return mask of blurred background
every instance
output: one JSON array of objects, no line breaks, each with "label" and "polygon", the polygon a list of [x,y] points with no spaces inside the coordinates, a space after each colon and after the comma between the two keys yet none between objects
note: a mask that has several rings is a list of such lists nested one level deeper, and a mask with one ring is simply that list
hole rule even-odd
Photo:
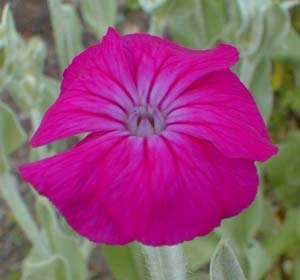
[{"label": "blurred background", "polygon": [[17,168],[20,163],[41,158],[70,147],[71,141],[64,141],[33,150],[29,148],[27,141],[37,127],[45,110],[57,97],[62,72],[74,56],[87,46],[100,40],[109,25],[114,26],[122,33],[147,32],[166,37],[190,48],[209,48],[222,41],[236,45],[240,52],[240,62],[234,67],[235,71],[252,92],[268,127],[272,138],[280,147],[279,154],[266,163],[259,165],[260,181],[260,191],[253,205],[237,217],[224,221],[222,226],[208,236],[184,243],[190,279],[209,279],[208,266],[212,255],[221,237],[228,241],[248,280],[300,279],[300,34],[300,2],[296,0],[214,0],[11,0],[0,0],[0,280],[109,279],[147,279],[141,254],[135,244],[119,247],[100,246],[92,244],[76,235],[65,223],[46,199],[37,196],[31,188],[19,179]]}]

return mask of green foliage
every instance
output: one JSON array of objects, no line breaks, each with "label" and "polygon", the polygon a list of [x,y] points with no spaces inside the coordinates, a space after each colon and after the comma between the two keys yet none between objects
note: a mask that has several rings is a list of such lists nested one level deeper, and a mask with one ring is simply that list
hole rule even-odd
[{"label": "green foliage", "polygon": [[[24,260],[22,278],[27,280],[42,279],[56,280],[57,279],[84,280],[88,278],[87,261],[92,247],[88,241],[84,241],[73,233],[65,232],[59,224],[56,213],[52,206],[44,198],[38,198],[37,202],[40,230],[32,217],[19,193],[16,178],[10,173],[11,169],[8,159],[10,153],[24,143],[26,135],[20,124],[14,111],[4,103],[0,101],[0,189],[12,211],[19,225],[32,244],[32,248],[28,257]],[[36,127],[44,111],[53,101],[59,90],[59,81],[47,76],[42,73],[46,56],[45,44],[39,38],[32,38],[25,43],[16,30],[9,6],[5,6],[0,25],[0,94],[5,90],[9,92],[12,99],[11,103],[30,117],[32,126]],[[45,156],[47,151],[43,150]]]},{"label": "green foliage", "polygon": [[230,240],[230,242],[238,252],[242,252],[247,250],[249,243],[260,226],[262,221],[262,198],[260,194],[259,194],[249,208],[247,209],[236,218],[227,219],[222,222],[222,226],[218,229],[221,236],[227,240]]},{"label": "green foliage", "polygon": [[82,40],[82,26],[78,15],[74,7],[70,4],[63,4],[61,0],[48,0],[48,5],[51,17],[51,21],[53,29],[55,41],[56,49],[58,57],[61,73],[71,61],[73,57],[77,54],[83,49]]},{"label": "green foliage", "polygon": [[203,266],[207,265],[211,257],[211,256],[215,249],[219,241],[219,237],[216,233],[212,233],[208,235],[203,237],[199,237],[191,241],[183,243],[187,260],[188,270],[192,272],[193,273],[195,273],[200,270]]},{"label": "green foliage", "polygon": [[4,87],[12,78],[12,74],[17,73],[16,63],[18,54],[17,50],[20,44],[20,40],[16,32],[15,26],[11,12],[8,5],[6,5],[3,10],[0,25],[0,71],[0,93]]},{"label": "green foliage", "polygon": [[111,0],[83,0],[80,2],[81,6],[81,10],[83,18],[87,25],[90,31],[96,35],[98,39],[105,33],[108,27],[114,25],[116,20],[117,6],[116,2]]},{"label": "green foliage", "polygon": [[291,60],[296,60],[299,64],[300,60],[300,48],[298,47],[300,44],[300,37],[298,33],[294,30],[292,30],[294,29],[290,30],[284,42],[283,43],[283,47],[275,50],[273,51],[272,56],[276,58],[282,59],[286,59]]},{"label": "green foliage", "polygon": [[271,258],[266,250],[258,241],[254,240],[253,239],[247,252],[248,256],[248,264],[249,262],[248,271],[248,279],[250,280],[263,279],[263,278],[267,272],[271,267],[272,262]]},{"label": "green foliage", "polygon": [[[242,212],[239,216],[223,221],[221,226],[218,231],[221,237],[230,242],[237,253],[241,264],[248,279],[260,279],[267,271],[271,260],[270,259],[265,250],[255,239],[255,235],[261,228],[263,220],[263,199],[260,192],[250,207]],[[261,266],[262,262],[266,265]]]},{"label": "green foliage", "polygon": [[60,279],[84,280],[87,279],[87,265],[85,255],[82,248],[82,240],[76,237],[68,232],[63,230],[56,216],[56,214],[53,208],[45,198],[39,197],[37,200],[37,212],[42,231],[41,234],[46,243],[48,253],[44,256],[41,252],[39,247],[35,246],[34,245],[29,256],[26,260],[24,266],[24,279],[39,279],[43,273],[46,273],[49,280]]},{"label": "green foliage", "polygon": [[167,0],[138,0],[138,1],[140,5],[145,11],[150,13],[152,12],[164,4]]},{"label": "green foliage", "polygon": [[210,268],[210,280],[246,280],[242,270],[236,258],[232,249],[229,244],[221,240],[216,249],[212,257]]},{"label": "green foliage", "polygon": [[1,131],[0,138],[0,174],[5,173],[8,169],[8,165],[6,157],[7,157],[9,153],[16,149],[18,147],[24,142],[26,138],[25,133],[22,128],[18,122],[17,118],[13,111],[6,105],[0,101],[0,133]]},{"label": "green foliage", "polygon": [[160,18],[165,18],[168,28],[171,32],[175,40],[187,46],[197,48],[204,48],[210,46],[220,39],[220,31],[223,27],[225,19],[223,4],[220,0],[215,1],[201,0],[189,0],[185,1],[175,0],[174,1],[170,1],[159,11],[157,13]]},{"label": "green foliage", "polygon": [[68,279],[73,280],[83,280],[87,279],[87,259],[92,248],[87,241],[78,237],[72,232],[65,230],[61,225],[53,208],[46,199],[41,197],[37,198],[37,210],[41,231],[37,226],[22,199],[17,188],[17,183],[14,177],[8,173],[0,177],[0,189],[3,195],[14,214],[21,228],[31,242],[32,246],[31,252],[24,262],[23,267],[22,279],[30,280],[39,279],[55,280],[59,279],[63,280]]},{"label": "green foliage", "polygon": [[288,11],[283,8],[280,4],[275,2],[275,3],[268,6],[264,12],[264,33],[261,42],[260,50],[267,55],[273,50],[281,47],[281,45],[285,40],[290,30],[290,23]]},{"label": "green foliage", "polygon": [[17,32],[16,29],[11,12],[8,5],[6,5],[3,10],[0,26],[0,92],[12,82],[21,78],[26,73],[41,73],[46,55],[45,44],[38,38],[31,38],[26,44]]},{"label": "green foliage", "polygon": [[269,237],[265,239],[263,243],[269,255],[274,259],[276,259],[282,255],[282,254],[287,253],[292,255],[299,255],[299,249],[297,245],[300,241],[298,233],[298,226],[299,218],[300,214],[299,209],[289,209],[286,216],[284,223],[279,227],[278,231],[270,233]]},{"label": "green foliage", "polygon": [[0,140],[1,146],[5,153],[8,154],[14,150],[18,147],[25,141],[25,137],[26,137],[24,132],[17,120],[17,117],[9,107],[3,103],[0,103],[0,127],[2,134],[1,132]]},{"label": "green foliage", "polygon": [[22,230],[26,235],[32,244],[36,244],[37,247],[39,247],[41,254],[46,253],[46,248],[40,235],[38,228],[33,220],[33,219],[19,192],[17,185],[17,181],[15,177],[10,174],[6,173],[0,175],[0,190],[14,214],[17,221]]},{"label": "green foliage", "polygon": [[[32,260],[28,258],[24,265],[24,270],[22,280],[38,280],[42,279],[49,280],[62,279],[71,280],[71,274],[68,266],[65,259],[58,255],[53,255],[45,260],[40,260],[38,257],[35,261],[33,257]],[[31,254],[34,255],[34,250],[32,250]]]},{"label": "green foliage", "polygon": [[299,205],[300,189],[300,175],[299,171],[300,161],[300,133],[296,132],[289,135],[285,141],[279,145],[280,149],[279,154],[266,163],[265,167],[270,184],[272,187],[271,191],[282,204],[287,207],[296,207]]},{"label": "green foliage", "polygon": [[128,0],[127,2],[128,8],[134,11],[138,9],[139,9],[139,4],[138,0]]},{"label": "green foliage", "polygon": [[0,68],[0,94],[4,89],[8,90],[16,103],[25,111],[27,111],[34,107],[41,107],[41,109],[45,109],[53,101],[58,89],[58,82],[50,77],[47,77],[42,73],[46,56],[46,47],[43,41],[39,38],[33,37],[27,42],[24,41],[16,31],[15,25],[8,5],[4,8],[0,25]]},{"label": "green foliage", "polygon": [[139,276],[133,255],[133,250],[135,249],[131,248],[135,245],[115,246],[111,246],[103,245],[101,248],[104,255],[108,263],[110,268],[115,276],[119,279],[130,280],[138,280],[142,279]]},{"label": "green foliage", "polygon": [[255,99],[258,105],[259,109],[263,116],[266,121],[270,118],[272,112],[273,104],[274,100],[272,87],[271,82],[271,76],[272,72],[271,65],[271,60],[265,56],[260,59],[258,63],[255,63],[255,67],[253,75],[249,84],[249,87],[254,96]]}]

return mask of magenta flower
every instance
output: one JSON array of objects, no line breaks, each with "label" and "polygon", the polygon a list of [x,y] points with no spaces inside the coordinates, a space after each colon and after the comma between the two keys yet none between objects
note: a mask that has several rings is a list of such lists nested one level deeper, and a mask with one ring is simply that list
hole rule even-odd
[{"label": "magenta flower", "polygon": [[111,244],[122,244],[135,240],[150,245],[175,244],[208,233],[220,224],[221,220],[238,214],[252,202],[257,192],[258,178],[254,161],[265,161],[277,151],[270,141],[262,118],[249,91],[229,69],[238,59],[238,52],[233,46],[222,44],[213,49],[201,51],[183,48],[167,40],[145,34],[134,34],[121,36],[111,27],[101,43],[90,47],[74,58],[70,66],[65,70],[59,97],[46,113],[39,128],[31,141],[32,146],[40,146],[62,138],[89,132],[87,136],[70,150],[36,162],[23,165],[20,169],[23,178],[32,184],[40,194],[48,197],[77,232],[93,241]]}]

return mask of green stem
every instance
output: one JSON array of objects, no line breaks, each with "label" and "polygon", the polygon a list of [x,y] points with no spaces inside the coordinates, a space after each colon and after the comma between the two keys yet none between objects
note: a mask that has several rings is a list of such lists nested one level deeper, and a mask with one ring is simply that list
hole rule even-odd
[{"label": "green stem", "polygon": [[245,85],[249,87],[251,83],[254,73],[255,70],[257,65],[258,59],[243,58],[240,63],[241,63],[239,71],[239,76]]},{"label": "green stem", "polygon": [[183,248],[181,244],[173,246],[152,247],[141,244],[141,249],[144,256],[149,274],[150,275],[150,279],[154,280],[158,279],[163,280],[185,280],[187,275],[186,267],[186,263],[184,255]]},{"label": "green stem", "polygon": [[0,176],[0,189],[6,201],[13,213],[15,218],[25,234],[32,244],[36,245],[46,256],[49,253],[47,249],[37,226],[27,208],[17,189],[15,179],[9,174],[7,173]]}]

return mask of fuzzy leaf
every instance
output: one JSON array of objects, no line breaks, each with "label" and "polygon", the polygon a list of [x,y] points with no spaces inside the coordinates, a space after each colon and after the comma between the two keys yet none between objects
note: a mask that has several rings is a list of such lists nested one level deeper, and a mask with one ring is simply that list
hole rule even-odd
[{"label": "fuzzy leaf", "polygon": [[146,12],[150,13],[152,12],[164,4],[167,0],[138,0],[140,5]]},{"label": "fuzzy leaf", "polygon": [[210,268],[210,280],[246,280],[246,279],[236,257],[235,256],[233,251],[229,244],[222,240],[221,240],[216,249],[212,257]]},{"label": "fuzzy leaf", "polygon": [[37,204],[37,211],[39,218],[39,220],[45,232],[47,239],[49,242],[50,250],[54,255],[58,254],[60,256],[64,257],[67,263],[70,268],[70,272],[72,277],[71,279],[78,280],[83,280],[87,279],[87,261],[84,257],[83,253],[81,250],[79,239],[71,237],[66,234],[61,230],[61,226],[59,225],[58,220],[53,208],[50,204],[46,199],[42,197],[38,197]]},{"label": "fuzzy leaf", "polygon": [[271,86],[271,75],[272,71],[271,66],[271,60],[267,57],[263,57],[257,64],[254,71],[250,84],[250,89],[258,105],[259,109],[262,114],[265,121],[267,122],[270,118],[273,106],[273,92]]},{"label": "fuzzy leaf", "polygon": [[83,48],[81,40],[82,38],[82,26],[78,15],[74,7],[70,4],[64,4],[59,0],[48,0],[48,6],[49,8],[54,35],[56,48],[58,54],[58,58],[61,72],[63,71],[67,65],[71,62],[72,58],[82,50]]},{"label": "fuzzy leaf", "polygon": [[83,0],[80,2],[81,6],[81,10],[83,18],[87,25],[90,31],[96,35],[99,39],[104,34],[109,26],[114,25],[116,19],[117,5],[115,0]]},{"label": "fuzzy leaf", "polygon": [[245,210],[239,215],[236,217],[231,218],[223,221],[221,226],[218,231],[223,238],[230,241],[234,248],[240,253],[247,251],[248,244],[251,239],[260,226],[262,221],[262,198],[260,193],[258,193],[257,197],[250,207]]},{"label": "fuzzy leaf", "polygon": [[16,220],[30,242],[35,246],[39,248],[40,256],[48,256],[48,251],[46,245],[34,220],[23,200],[18,190],[16,178],[10,174],[5,174],[0,177],[0,190],[7,203],[11,210]]},{"label": "fuzzy leaf", "polygon": [[253,280],[264,279],[264,277],[263,277],[266,273],[271,267],[271,259],[268,255],[264,248],[263,248],[259,242],[253,240],[250,247],[248,251],[248,258],[250,267],[249,276],[250,274],[249,280]]},{"label": "fuzzy leaf", "polygon": [[17,54],[17,49],[20,44],[21,40],[17,34],[15,25],[13,17],[9,6],[7,3],[4,7],[1,18],[0,27],[0,86],[0,93],[7,83],[9,83],[13,78],[13,73],[15,69],[15,62],[17,58],[18,52]]},{"label": "fuzzy leaf", "polygon": [[273,51],[272,56],[276,58],[283,59],[288,59],[292,61],[290,62],[300,62],[300,47],[299,49],[300,43],[300,36],[295,30],[291,29],[282,45]]},{"label": "fuzzy leaf", "polygon": [[47,280],[72,280],[73,278],[71,277],[70,268],[67,263],[67,260],[63,257],[59,255],[53,255],[45,259],[33,261],[31,259],[27,259],[24,264],[22,278],[22,280],[42,280],[40,279]]},{"label": "fuzzy leaf", "polygon": [[289,15],[287,11],[281,7],[279,3],[274,3],[269,6],[264,12],[264,32],[263,39],[261,47],[262,52],[267,53],[281,45],[285,43],[286,38],[290,29],[290,20]]},{"label": "fuzzy leaf", "polygon": [[141,245],[141,249],[144,256],[150,278],[150,279],[173,280],[185,280],[187,275],[186,263],[183,248],[181,244],[176,244],[178,245],[166,246],[154,247],[145,245]]},{"label": "fuzzy leaf", "polygon": [[6,105],[5,104],[0,102],[0,149],[4,152],[6,156],[11,152],[17,148],[25,141],[26,137],[24,130],[23,130],[18,121],[16,116],[12,110]]},{"label": "fuzzy leaf", "polygon": [[252,55],[256,53],[259,49],[263,39],[264,26],[263,17],[262,13],[258,12],[250,18],[249,18],[247,22],[243,22],[243,24],[237,33],[237,36],[236,41],[242,54],[245,55]]},{"label": "fuzzy leaf", "polygon": [[[211,1],[205,0],[193,1],[189,0],[184,2],[178,1],[172,1],[167,6],[165,10],[166,17],[168,17],[168,27],[176,41],[184,45],[195,48],[203,48],[210,47],[215,44],[218,39],[220,39],[225,20],[224,10],[222,5],[222,1]],[[189,32],[185,31],[189,30]]]},{"label": "fuzzy leaf", "polygon": [[194,271],[198,271],[202,266],[208,263],[213,252],[219,240],[219,237],[213,232],[206,236],[202,237],[195,238],[195,239],[191,241],[185,242],[183,244],[188,262],[189,269],[194,272]]}]

